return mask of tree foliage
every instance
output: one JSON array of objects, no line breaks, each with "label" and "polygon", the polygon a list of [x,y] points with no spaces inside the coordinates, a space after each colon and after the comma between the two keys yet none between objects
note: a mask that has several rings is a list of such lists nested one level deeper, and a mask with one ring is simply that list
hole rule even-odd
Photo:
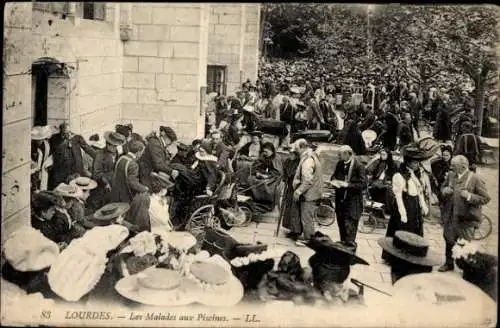
[{"label": "tree foliage", "polygon": [[[367,5],[317,4],[295,4],[274,3],[263,5],[272,41],[271,54],[278,56],[301,56],[314,57],[318,63],[325,65],[328,71],[338,76],[346,74],[353,76],[374,72],[416,82],[422,86],[436,85],[440,87],[451,88],[464,85],[471,81],[475,90],[476,114],[480,114],[483,105],[485,92],[494,89],[498,82],[498,59],[496,52],[499,39],[497,25],[499,21],[499,8],[488,5],[410,5],[390,4],[374,6],[369,19]],[[371,36],[372,57],[367,57],[368,39],[368,32]]]}]

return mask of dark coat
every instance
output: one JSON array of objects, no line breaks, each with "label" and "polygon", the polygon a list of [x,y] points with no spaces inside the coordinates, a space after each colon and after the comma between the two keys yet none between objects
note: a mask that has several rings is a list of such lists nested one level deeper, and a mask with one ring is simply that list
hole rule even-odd
[{"label": "dark coat", "polygon": [[[441,213],[444,223],[444,239],[449,242],[455,242],[458,238],[471,239],[466,230],[476,223],[474,219],[470,217],[466,217],[472,210],[481,213],[481,206],[487,204],[491,199],[487,192],[484,182],[472,171],[468,171],[459,179],[456,173],[450,172],[442,188],[449,187],[453,188],[453,193],[444,199],[445,205],[443,213]],[[464,188],[472,194],[469,201],[459,195]],[[471,176],[467,184],[469,174]]]},{"label": "dark coat", "polygon": [[[335,194],[335,209],[338,214],[336,214],[346,216],[346,214],[350,217],[359,218],[361,215],[363,207],[363,192],[367,186],[367,180],[364,166],[354,157],[352,157],[353,162],[351,176],[347,182],[349,184],[347,188],[337,188]],[[331,179],[341,180],[345,181],[349,171],[349,166],[345,170],[345,162],[341,160],[337,163]]]},{"label": "dark coat", "polygon": [[450,116],[448,110],[445,109],[441,109],[437,115],[436,121],[434,127],[433,136],[436,140],[445,141],[451,140],[452,134],[451,127],[451,123]]},{"label": "dark coat", "polygon": [[63,242],[69,244],[74,238],[78,238],[82,236],[85,230],[77,229],[82,226],[77,226],[73,221],[70,216],[66,214],[59,210],[56,210],[51,220],[40,220],[36,215],[32,215],[31,219],[31,223],[32,227],[38,230],[47,238],[57,243]]},{"label": "dark coat", "polygon": [[[136,160],[128,154],[126,154],[121,156],[117,162],[113,178],[111,194],[111,198],[112,202],[120,202],[131,203],[131,202],[136,194],[145,192],[148,190],[146,186],[140,183],[139,178],[139,166]],[[127,169],[126,168],[127,163],[129,163]]]},{"label": "dark coat", "polygon": [[129,209],[125,215],[124,220],[132,225],[129,230],[131,230],[137,233],[144,231],[151,231],[151,223],[149,214],[150,200],[150,194],[146,193],[135,195]]},{"label": "dark coat", "polygon": [[170,174],[172,170],[170,165],[169,165],[172,158],[167,149],[163,145],[159,136],[154,135],[147,138],[146,148],[143,155],[139,161],[140,171],[139,170],[140,178],[140,182],[146,186],[150,186],[150,176],[152,172],[163,172],[167,174]]},{"label": "dark coat", "polygon": [[[82,149],[94,159],[96,155],[94,149],[89,145],[87,143],[81,135],[73,135],[70,139],[68,143],[65,143],[60,133],[53,135],[50,141],[50,146],[53,157],[53,165],[49,174],[49,189],[52,190],[60,183],[68,183],[67,178],[71,175],[76,173],[82,176],[86,176],[85,171],[82,153]],[[65,160],[64,152],[68,151],[69,148],[71,160],[69,162]]]},{"label": "dark coat", "polygon": [[431,165],[432,177],[431,181],[431,185],[433,188],[434,193],[438,196],[439,199],[441,199],[441,194],[440,189],[444,182],[445,182],[447,174],[450,170],[451,169],[450,164],[450,162],[445,162],[442,158],[437,161],[432,163]]},{"label": "dark coat", "polygon": [[383,134],[382,141],[383,139],[384,148],[388,148],[390,150],[394,150],[396,146],[397,142],[397,136],[399,124],[399,120],[398,119],[393,113],[387,112],[383,117],[383,118],[386,128],[385,132]]},{"label": "dark coat", "polygon": [[365,155],[367,152],[366,146],[364,140],[358,127],[356,121],[352,121],[348,122],[345,128],[345,133],[341,140],[341,144],[348,145],[351,147],[356,155]]},{"label": "dark coat", "polygon": [[406,146],[414,141],[413,133],[412,130],[411,125],[403,122],[400,124],[399,131],[399,141],[400,147]]}]

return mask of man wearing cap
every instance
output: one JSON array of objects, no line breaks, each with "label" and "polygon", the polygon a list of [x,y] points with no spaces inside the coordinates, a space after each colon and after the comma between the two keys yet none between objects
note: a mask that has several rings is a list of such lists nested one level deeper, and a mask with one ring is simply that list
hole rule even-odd
[{"label": "man wearing cap", "polygon": [[172,170],[170,166],[170,162],[177,153],[177,149],[175,143],[177,140],[176,134],[172,128],[165,126],[160,126],[159,131],[159,135],[154,134],[148,137],[147,138],[146,148],[144,154],[139,162],[140,168],[140,179],[141,183],[147,186],[151,185],[149,180],[152,172],[163,172],[170,175]]},{"label": "man wearing cap", "polygon": [[111,196],[111,201],[119,203],[126,203],[130,204],[135,195],[141,193],[146,192],[150,189],[148,187],[140,183],[139,178],[139,168],[138,161],[144,153],[145,147],[140,141],[132,140],[129,144],[129,152],[121,156],[117,161],[113,177]]},{"label": "man wearing cap", "polygon": [[446,263],[438,270],[442,272],[454,270],[454,262],[452,256],[452,249],[456,241],[461,238],[462,239],[471,240],[471,230],[481,222],[481,206],[487,204],[491,199],[487,192],[483,181],[473,172],[469,170],[469,162],[465,156],[459,155],[453,157],[451,161],[452,172],[449,173],[446,180],[443,185],[441,192],[444,198],[442,217],[444,224],[444,236],[446,244]]},{"label": "man wearing cap", "polygon": [[300,214],[300,218],[302,225],[302,230],[304,236],[302,240],[297,240],[298,245],[303,246],[313,235],[315,231],[314,224],[314,213],[316,209],[316,203],[322,196],[323,176],[321,163],[317,155],[309,146],[305,139],[298,139],[293,145],[293,149],[300,157],[300,161],[293,180],[293,186],[294,190],[293,197],[294,201],[299,203]]},{"label": "man wearing cap", "polygon": [[353,150],[350,146],[344,145],[339,148],[340,161],[338,162],[330,182],[333,187],[336,188],[335,197],[335,208],[341,241],[347,245],[356,249],[356,238],[359,220],[361,216],[363,207],[363,192],[367,186],[367,179],[364,166],[355,158]]},{"label": "man wearing cap", "polygon": [[92,171],[92,178],[98,183],[98,187],[92,191],[89,201],[89,206],[94,211],[103,206],[111,201],[109,192],[111,191],[111,188],[115,166],[118,155],[117,147],[125,144],[125,137],[119,133],[109,131],[104,134],[104,137],[106,141],[105,148],[97,152]]},{"label": "man wearing cap", "polygon": [[53,150],[53,165],[49,177],[49,190],[51,190],[61,183],[68,183],[68,178],[72,175],[77,174],[81,176],[85,176],[84,166],[82,156],[82,151],[84,151],[93,158],[95,158],[95,151],[87,143],[82,136],[71,133],[67,122],[63,122],[60,126],[59,132],[51,137],[50,142],[51,149]]}]

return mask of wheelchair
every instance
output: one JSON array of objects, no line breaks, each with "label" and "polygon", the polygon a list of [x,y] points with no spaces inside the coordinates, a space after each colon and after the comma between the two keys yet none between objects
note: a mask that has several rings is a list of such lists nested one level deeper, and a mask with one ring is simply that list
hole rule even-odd
[{"label": "wheelchair", "polygon": [[252,219],[252,214],[251,209],[243,205],[239,205],[237,201],[236,183],[231,181],[224,172],[220,172],[220,177],[218,186],[211,196],[205,194],[196,196],[193,199],[194,203],[192,208],[197,208],[192,213],[189,218],[186,225],[186,230],[195,236],[199,235],[207,228],[223,229],[228,230],[234,227],[248,225]]}]

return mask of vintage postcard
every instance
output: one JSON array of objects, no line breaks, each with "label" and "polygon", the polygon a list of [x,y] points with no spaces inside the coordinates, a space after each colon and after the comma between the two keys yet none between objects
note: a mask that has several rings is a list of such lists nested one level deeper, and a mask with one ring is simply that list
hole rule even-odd
[{"label": "vintage postcard", "polygon": [[486,5],[441,5],[296,3],[44,2],[7,2],[3,24],[1,301],[2,326],[185,327],[493,327],[497,325],[499,105],[499,8]]}]

